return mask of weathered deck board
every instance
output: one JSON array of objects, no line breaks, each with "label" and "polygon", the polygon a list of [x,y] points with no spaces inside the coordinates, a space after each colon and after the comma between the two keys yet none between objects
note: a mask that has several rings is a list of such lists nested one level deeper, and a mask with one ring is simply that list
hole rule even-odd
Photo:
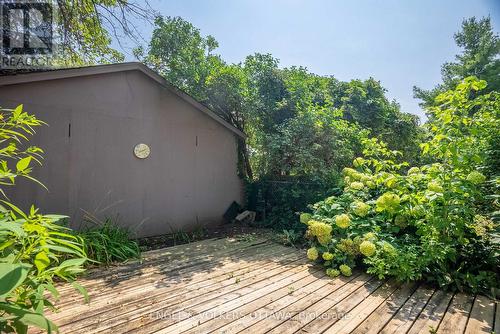
[{"label": "weathered deck board", "polygon": [[454,297],[451,304],[448,308],[446,313],[443,318],[439,326],[437,333],[463,333],[465,329],[474,298],[471,296],[460,293],[457,293]]},{"label": "weathered deck board", "polygon": [[413,294],[381,331],[382,334],[399,333],[404,333],[408,330],[432,296],[434,291],[434,289],[423,287],[416,290]]},{"label": "weathered deck board", "polygon": [[383,282],[378,280],[371,280],[370,282],[362,286],[343,300],[314,319],[299,331],[303,333],[319,333],[323,332],[336,322],[360,303],[381,286],[382,286]]},{"label": "weathered deck board", "polygon": [[[265,240],[258,240],[251,242],[244,242],[233,239],[217,239],[211,241],[216,244],[214,245],[202,241],[198,247],[188,247],[183,251],[179,249],[169,252],[158,252],[153,258],[146,252],[141,259],[131,261],[124,265],[118,265],[114,267],[92,269],[87,278],[81,279],[83,285],[88,288],[96,287],[100,288],[110,286],[115,287],[125,280],[127,287],[152,275],[182,269],[187,269],[195,267],[198,271],[199,266],[225,255],[243,254],[248,253],[253,249],[259,250],[263,247],[270,246],[265,244]],[[74,296],[78,295],[72,287],[64,287],[59,289],[61,292],[72,291]]]},{"label": "weathered deck board", "polygon": [[396,284],[392,281],[386,282],[379,288],[349,312],[349,316],[342,317],[325,331],[324,333],[333,334],[350,333],[357,327],[376,309],[398,288],[399,284]]},{"label": "weathered deck board", "polygon": [[466,334],[483,333],[489,333],[493,331],[493,324],[495,316],[495,303],[491,300],[486,297],[478,295],[480,296],[476,296],[467,326],[465,332]]},{"label": "weathered deck board", "polygon": [[422,311],[408,332],[408,334],[415,334],[419,333],[424,334],[428,334],[431,329],[435,331],[438,327],[448,307],[450,302],[453,297],[452,293],[440,291],[437,291],[431,298],[429,302]]},{"label": "weathered deck board", "polygon": [[[301,279],[309,274],[307,270],[311,265],[303,263],[293,268],[283,271],[279,269],[277,274],[274,272],[269,272],[263,279],[246,286],[239,286],[239,282],[235,283],[236,289],[223,292],[232,292],[223,294],[218,291],[217,295],[209,300],[195,305],[176,306],[172,313],[175,314],[179,313],[183,317],[179,320],[174,318],[169,321],[162,319],[148,324],[148,332],[167,333],[179,333],[192,328],[201,323],[210,319],[212,315],[225,314],[237,307],[238,305],[250,302],[264,294],[271,293],[280,288]],[[127,331],[130,332],[138,327],[132,327],[127,323]]]},{"label": "weathered deck board", "polygon": [[[328,284],[332,284],[332,280],[325,276],[323,272],[319,272],[321,273],[315,281],[307,285],[302,285],[298,282],[292,286],[294,290],[289,290],[288,295],[281,298],[276,298],[272,295],[263,297],[270,297],[275,301],[269,302],[266,306],[265,302],[258,300],[257,308],[253,308],[253,312],[249,313],[242,317],[237,319],[229,319],[226,324],[221,322],[219,319],[205,324],[192,330],[192,332],[203,333],[207,332],[204,330],[216,329],[216,333],[236,333],[248,328],[258,322],[265,317],[269,317],[278,314],[289,305],[294,303],[301,299],[309,297],[313,293],[323,288]],[[246,309],[250,304],[241,306]]]},{"label": "weathered deck board", "polygon": [[[133,300],[129,303],[120,305],[120,306],[113,315],[106,312],[97,317],[90,317],[86,322],[86,326],[90,326],[89,330],[94,327],[93,324],[97,319],[99,322],[99,328],[117,326],[121,324],[130,328],[138,322],[146,322],[142,318],[155,313],[163,313],[173,312],[178,313],[183,309],[194,305],[206,299],[214,298],[222,296],[226,294],[235,294],[240,288],[258,281],[268,279],[271,275],[279,273],[290,265],[283,263],[272,267],[268,266],[264,266],[261,268],[251,268],[252,270],[241,275],[236,276],[230,275],[223,276],[220,280],[206,287],[198,287],[195,285],[184,288],[179,287],[178,291],[165,293],[161,292],[151,297],[147,296],[136,301]],[[235,284],[238,280],[240,284]]]},{"label": "weathered deck board", "polygon": [[376,333],[380,332],[385,325],[391,320],[392,316],[398,312],[401,307],[409,298],[417,287],[412,282],[401,286],[388,298],[362,323],[352,332],[357,334]]},{"label": "weathered deck board", "polygon": [[[335,306],[346,300],[346,298],[354,293],[359,294],[364,294],[368,295],[370,290],[374,289],[382,283],[376,280],[372,280],[367,275],[363,274],[351,282],[351,284],[347,284],[340,289],[321,299],[309,307],[303,307],[300,303],[295,311],[296,315],[289,320],[284,322],[279,326],[268,332],[277,334],[282,333],[294,333],[318,319],[318,315],[322,315]],[[312,333],[316,332],[314,329]]]},{"label": "weathered deck board", "polygon": [[253,325],[242,330],[243,333],[263,333],[274,328],[275,328],[285,322],[290,321],[300,313],[302,317],[306,314],[305,310],[310,306],[319,301],[330,296],[331,299],[334,294],[337,295],[343,291],[349,282],[355,285],[364,283],[370,278],[366,276],[360,277],[359,273],[351,277],[333,280],[331,284],[323,286],[304,297],[289,304],[280,310],[271,308],[272,313],[268,316],[257,320],[259,321]]},{"label": "weathered deck board", "polygon": [[61,288],[63,298],[57,304],[62,311],[47,315],[57,323],[62,333],[141,333],[281,333],[427,333],[431,330],[441,333],[489,333],[500,326],[499,306],[486,297],[450,293],[415,284],[401,284],[393,280],[381,281],[356,271],[353,276],[333,279],[326,277],[323,268],[308,263],[303,251],[279,245],[259,237],[236,239],[214,239],[145,253],[142,259],[110,268],[94,270],[81,281],[92,297],[88,305],[66,285]]},{"label": "weathered deck board", "polygon": [[[220,269],[212,270],[205,268],[200,268],[200,272],[194,272],[191,270],[181,270],[175,275],[161,276],[154,280],[144,280],[142,284],[138,286],[134,284],[123,289],[106,288],[99,290],[100,294],[95,296],[87,307],[95,311],[101,307],[106,307],[107,311],[110,303],[118,304],[122,307],[129,302],[137,303],[143,298],[150,299],[159,295],[163,295],[172,291],[179,292],[180,288],[189,287],[189,289],[205,287],[220,281],[226,281],[229,276],[237,277],[263,269],[269,270],[299,258],[298,254],[280,254],[278,258],[275,254],[266,249],[266,250],[258,254],[244,254],[237,259],[233,259],[233,263],[227,265]],[[60,319],[65,315],[73,315],[71,306],[70,308],[64,307],[62,314],[56,315],[56,319]],[[82,308],[81,302],[73,307]],[[169,294],[170,298],[174,294]]]},{"label": "weathered deck board", "polygon": [[495,303],[495,307],[496,311],[494,323],[495,323],[495,327],[494,332],[496,333],[500,333],[500,304],[497,299],[497,301]]}]

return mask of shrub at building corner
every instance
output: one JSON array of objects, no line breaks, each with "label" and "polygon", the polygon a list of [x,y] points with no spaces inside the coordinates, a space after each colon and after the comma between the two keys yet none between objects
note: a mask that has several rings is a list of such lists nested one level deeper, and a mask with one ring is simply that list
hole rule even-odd
[{"label": "shrub at building corner", "polygon": [[86,260],[80,238],[72,235],[69,229],[58,224],[62,216],[41,214],[33,207],[25,213],[9,201],[4,192],[5,187],[13,186],[18,178],[24,177],[35,181],[30,175],[32,165],[39,162],[41,149],[34,147],[25,148],[29,137],[34,133],[33,128],[42,124],[39,120],[23,111],[22,104],[13,110],[0,108],[0,190],[3,197],[0,201],[0,333],[26,333],[29,326],[35,326],[50,332],[56,331],[57,327],[44,316],[44,309],[54,307],[47,296],[57,297],[58,293],[53,281],[56,277],[73,283],[78,290],[85,294],[84,290],[73,281],[75,275],[84,270],[82,266]]},{"label": "shrub at building corner", "polygon": [[352,268],[359,265],[381,278],[391,276],[403,281],[424,280],[436,282],[441,286],[453,286],[461,290],[493,292],[498,288],[498,244],[493,243],[491,237],[496,227],[489,213],[498,211],[498,197],[488,192],[498,188],[500,176],[489,173],[485,163],[489,148],[500,145],[494,142],[500,125],[500,98],[497,92],[481,95],[476,93],[486,86],[485,82],[471,77],[466,79],[454,90],[441,94],[437,99],[441,106],[430,109],[433,118],[429,125],[431,139],[422,145],[422,150],[434,163],[422,166],[409,168],[408,163],[397,163],[400,153],[388,150],[385,144],[373,139],[365,141],[364,157],[355,159],[352,168],[344,168],[345,188],[340,196],[328,198],[314,205],[312,214],[301,214],[301,222],[307,225],[306,237],[310,240],[310,247],[307,253],[309,259],[323,263],[329,276],[350,275]]}]

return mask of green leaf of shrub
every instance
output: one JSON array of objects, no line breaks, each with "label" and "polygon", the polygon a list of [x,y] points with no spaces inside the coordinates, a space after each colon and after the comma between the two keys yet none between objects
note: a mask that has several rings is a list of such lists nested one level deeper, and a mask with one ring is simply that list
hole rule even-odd
[{"label": "green leaf of shrub", "polygon": [[0,263],[0,300],[4,300],[12,290],[19,286],[26,278],[28,273],[31,266],[27,264],[19,263]]},{"label": "green leaf of shrub", "polygon": [[10,305],[6,303],[0,303],[0,309],[5,311],[10,314],[17,316],[15,320],[27,326],[35,326],[39,328],[43,329],[50,333],[57,330],[57,326],[41,314],[32,312],[21,308],[14,305]]},{"label": "green leaf of shrub", "polygon": [[30,157],[32,156],[28,156],[18,161],[16,165],[17,172],[20,173],[24,171],[28,168],[32,158]]},{"label": "green leaf of shrub", "polygon": [[45,251],[41,251],[35,256],[34,263],[37,268],[39,273],[43,272],[44,269],[50,264],[50,260],[46,252]]},{"label": "green leaf of shrub", "polygon": [[88,293],[86,289],[78,283],[74,281],[70,283],[75,289],[83,295],[86,303],[88,303],[90,299]]},{"label": "green leaf of shrub", "polygon": [[16,118],[20,116],[23,111],[23,104],[21,104],[15,108],[12,114],[14,118]]},{"label": "green leaf of shrub", "polygon": [[85,258],[74,258],[76,259],[72,259],[66,260],[59,265],[58,267],[61,268],[74,267],[78,267],[82,265],[86,262],[87,259]]}]

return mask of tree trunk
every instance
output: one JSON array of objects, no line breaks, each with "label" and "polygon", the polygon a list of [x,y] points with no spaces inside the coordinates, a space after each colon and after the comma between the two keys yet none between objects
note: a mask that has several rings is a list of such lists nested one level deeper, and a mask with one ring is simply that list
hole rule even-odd
[{"label": "tree trunk", "polygon": [[243,165],[245,172],[247,178],[251,181],[253,180],[253,173],[250,162],[249,158],[248,149],[245,141],[240,139],[240,143],[239,147],[241,154]]}]

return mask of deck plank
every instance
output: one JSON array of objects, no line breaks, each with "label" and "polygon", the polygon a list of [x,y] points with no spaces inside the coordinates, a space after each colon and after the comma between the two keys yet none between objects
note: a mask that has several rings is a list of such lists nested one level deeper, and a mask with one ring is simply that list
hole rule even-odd
[{"label": "deck plank", "polygon": [[[202,269],[214,270],[228,264],[233,263],[243,258],[252,260],[252,256],[266,258],[259,255],[264,253],[268,254],[268,258],[272,258],[272,253],[286,255],[285,251],[272,245],[263,245],[263,247],[238,248],[215,253],[209,258],[207,257],[190,265],[184,265],[181,263],[169,263],[146,268],[131,268],[130,272],[126,276],[122,275],[117,276],[113,275],[96,281],[92,280],[80,280],[81,285],[85,287],[89,292],[90,299],[94,301],[101,300],[108,300],[113,299],[124,291],[130,291],[135,287],[142,288],[160,281],[168,281],[170,278],[174,280],[191,277]],[[72,307],[82,304],[83,300],[81,295],[73,289],[72,293],[64,293],[65,297],[63,300],[57,302],[56,306],[69,310]]]},{"label": "deck plank", "polygon": [[[210,284],[210,280],[233,270],[244,268],[257,264],[263,265],[275,263],[286,263],[289,258],[299,258],[301,254],[293,253],[285,253],[276,248],[271,247],[260,250],[253,249],[241,254],[237,253],[238,257],[207,263],[201,266],[180,269],[175,272],[157,273],[157,275],[142,280],[137,282],[131,280],[125,283],[123,287],[114,289],[108,286],[93,289],[91,295],[91,300],[88,306],[94,309],[104,304],[106,306],[111,301],[114,303],[122,303],[127,301],[127,296],[137,301],[136,297],[140,299],[140,295],[159,292],[158,288],[171,287],[176,290],[185,286],[198,282],[205,282],[205,284]],[[62,303],[55,304],[63,309],[63,313],[54,316],[54,319],[59,319],[68,314],[72,314],[83,305],[80,295],[79,299],[65,298]]]},{"label": "deck plank", "polygon": [[436,291],[433,295],[428,303],[422,311],[409,330],[407,334],[428,334],[431,329],[435,329],[438,327],[441,320],[447,309],[450,302],[453,297],[452,293],[441,291]]},{"label": "deck plank", "polygon": [[[235,250],[264,245],[268,242],[264,239],[257,239],[252,242],[246,241],[242,241],[232,238],[222,238],[220,239],[212,239],[152,251],[144,252],[139,259],[131,259],[124,263],[114,263],[106,267],[105,271],[100,267],[88,269],[84,276],[80,277],[80,282],[84,285],[90,287],[94,285],[98,286],[108,281],[110,277],[123,278],[130,277],[133,272],[135,278],[137,274],[136,270],[140,270],[142,275],[146,274],[150,271],[158,271],[158,269],[171,267],[173,262],[178,266],[188,263],[197,263],[199,259],[203,259],[209,256],[215,256]],[[57,288],[62,292],[73,291],[72,287],[63,285]],[[190,259],[188,254],[192,254]],[[155,255],[148,255],[151,253]]]},{"label": "deck plank", "polygon": [[300,333],[321,333],[337,322],[340,319],[345,318],[347,313],[368,297],[375,291],[382,286],[384,282],[379,280],[372,280],[366,284],[365,284],[351,294],[333,307],[320,314],[309,323],[298,331]]},{"label": "deck plank", "polygon": [[[315,293],[322,288],[326,287],[328,285],[335,285],[335,280],[324,275],[324,271],[321,271],[322,275],[317,280],[310,284],[301,286],[284,297],[278,299],[262,307],[256,309],[252,312],[219,328],[216,327],[216,333],[236,333],[245,329],[253,325],[263,319],[276,316],[281,317],[282,312],[281,311],[288,306],[304,298],[309,298],[311,294]],[[200,333],[200,330],[195,332]]]},{"label": "deck plank", "polygon": [[280,309],[269,309],[273,312],[266,317],[261,319],[257,322],[241,331],[243,333],[263,333],[278,327],[285,322],[290,322],[300,314],[305,315],[308,307],[325,298],[330,298],[331,301],[337,296],[347,293],[349,285],[351,289],[355,289],[368,281],[370,277],[366,275],[361,275],[358,273],[350,277],[343,277],[334,279],[331,284],[323,286],[319,289],[314,291],[304,298],[299,299]]},{"label": "deck plank", "polygon": [[[105,267],[106,271],[101,267],[99,272],[94,272],[79,279],[82,286],[89,288],[111,286],[114,288],[121,282],[127,282],[128,285],[160,272],[168,272],[185,268],[195,268],[202,264],[235,254],[241,254],[250,251],[270,247],[275,247],[278,245],[266,242],[248,243],[250,242],[233,242],[229,245],[224,244],[218,249],[209,249],[193,253],[190,259],[186,253],[180,258],[166,255],[164,258],[153,261],[133,261],[129,263],[116,266]],[[61,292],[66,293],[70,292],[75,296],[79,296],[71,286],[58,288]]]},{"label": "deck plank", "polygon": [[465,332],[466,334],[485,333],[491,333],[493,330],[493,326],[495,315],[495,303],[490,299],[484,296],[478,295],[475,299],[470,316],[469,320],[467,324]]},{"label": "deck plank", "polygon": [[[287,263],[285,257],[281,263],[259,264],[246,268],[241,272],[237,272],[229,271],[217,278],[183,286],[175,287],[157,288],[152,294],[144,294],[137,298],[131,298],[126,302],[114,302],[106,307],[94,308],[93,303],[88,306],[89,312],[93,316],[86,316],[86,320],[81,317],[71,318],[64,326],[71,326],[73,330],[90,326],[97,321],[102,321],[106,323],[113,322],[114,312],[121,317],[129,314],[133,312],[144,312],[153,308],[153,304],[156,308],[165,308],[181,303],[179,302],[198,298],[202,295],[214,296],[218,294],[224,293],[223,288],[233,286],[236,280],[241,281],[243,285],[268,276],[258,276],[279,272],[298,259],[296,258],[290,258]],[[233,290],[238,289],[238,287],[233,287]],[[103,322],[100,326],[104,326]],[[78,322],[76,325],[74,321]]]},{"label": "deck plank", "polygon": [[496,333],[500,333],[500,304],[497,299],[497,301],[495,303],[495,307],[496,311],[495,315],[495,319],[494,324],[495,322],[495,327],[494,332]]},{"label": "deck plank", "polygon": [[422,310],[426,305],[434,293],[434,288],[422,287],[418,288],[408,300],[382,330],[381,333],[383,334],[400,333],[404,333],[411,327],[413,323],[419,315]]},{"label": "deck plank", "polygon": [[[148,326],[147,331],[139,330],[140,333],[150,333],[150,332],[167,334],[168,333],[179,333],[190,329],[202,323],[211,319],[214,315],[225,314],[233,310],[242,304],[246,304],[258,298],[263,295],[271,293],[283,287],[286,287],[298,280],[309,275],[309,271],[307,269],[311,268],[311,264],[303,264],[288,271],[288,273],[276,275],[252,285],[238,289],[234,294],[225,295],[220,298],[213,299],[201,304],[182,310],[182,314],[186,318],[179,321],[170,322],[170,324],[163,323],[154,323]],[[208,311],[208,315],[203,313]]]},{"label": "deck plank", "polygon": [[[354,279],[351,283],[332,293],[309,306],[305,305],[296,305],[299,307],[294,310],[296,315],[291,318],[287,321],[272,329],[267,333],[294,333],[311,322],[317,319],[322,314],[353,294],[353,293],[359,289],[364,290],[374,288],[372,287],[381,283],[373,279],[363,273],[359,278]],[[366,286],[364,284],[368,282]]]},{"label": "deck plank", "polygon": [[[91,321],[96,319],[89,318],[90,322],[83,333],[90,333],[96,330],[114,328],[114,330],[126,332],[137,327],[144,326],[155,320],[153,314],[174,314],[179,315],[181,311],[205,301],[230,295],[234,296],[238,291],[247,286],[261,282],[266,282],[276,275],[288,275],[299,267],[295,263],[299,264],[300,259],[290,263],[278,265],[271,269],[263,268],[252,271],[243,277],[231,277],[222,282],[198,289],[183,291],[172,298],[161,297],[161,295],[156,299],[145,299],[141,302],[130,303],[126,309],[120,309],[113,315],[107,314],[103,314],[102,321],[97,324]],[[157,324],[166,322],[166,320],[161,319],[155,322]],[[300,267],[300,269],[306,269],[306,267]]]},{"label": "deck plank", "polygon": [[[414,284],[401,284],[394,281],[384,282],[357,271],[350,277],[330,278],[325,275],[324,268],[313,264],[306,259],[305,251],[279,245],[265,238],[215,239],[146,253],[142,261],[136,261],[109,268],[101,268],[81,280],[93,297],[90,304],[83,304],[80,296],[72,292],[68,286],[62,286],[61,312],[46,314],[59,326],[61,333],[111,333],[115,334],[184,333],[252,333],[329,333],[428,333],[433,330],[442,333],[479,333],[500,332],[500,311],[498,305],[486,297],[452,293]],[[30,328],[29,333],[39,333],[36,329]]]},{"label": "deck plank", "polygon": [[255,237],[251,235],[247,238],[237,237],[228,237],[207,239],[190,243],[177,245],[170,247],[147,251],[142,253],[142,260],[144,261],[151,262],[152,260],[163,259],[167,256],[171,256],[180,255],[201,253],[203,252],[208,253],[238,244],[248,244],[259,243],[267,240],[267,238],[259,236]]},{"label": "deck plank", "polygon": [[[249,319],[255,318],[257,310],[272,302],[294,294],[300,291],[300,288],[306,288],[316,282],[320,282],[320,284],[326,285],[326,280],[322,280],[325,276],[324,270],[318,270],[314,272],[312,271],[308,275],[294,282],[271,293],[265,294],[251,302],[243,305],[235,309],[228,313],[199,324],[194,328],[193,328],[183,333],[200,333],[202,334],[217,330],[217,332],[226,332],[228,329],[219,330],[219,328],[230,322],[234,321],[242,325],[244,329],[249,326],[248,317],[245,323],[244,317],[250,314],[254,314]],[[296,292],[296,286],[298,290]]]},{"label": "deck plank", "polygon": [[467,324],[469,318],[469,314],[473,303],[474,297],[461,293],[457,293],[454,297],[445,314],[436,332],[445,334],[452,333],[463,333]]},{"label": "deck plank", "polygon": [[400,308],[408,299],[416,289],[416,284],[412,283],[406,283],[402,285],[388,298],[364,321],[351,333],[363,334],[370,333],[378,333],[391,319]]},{"label": "deck plank", "polygon": [[350,333],[358,326],[390,296],[399,286],[399,284],[392,281],[388,281],[363,301],[350,311],[347,313],[324,332],[326,334],[331,334]]}]

